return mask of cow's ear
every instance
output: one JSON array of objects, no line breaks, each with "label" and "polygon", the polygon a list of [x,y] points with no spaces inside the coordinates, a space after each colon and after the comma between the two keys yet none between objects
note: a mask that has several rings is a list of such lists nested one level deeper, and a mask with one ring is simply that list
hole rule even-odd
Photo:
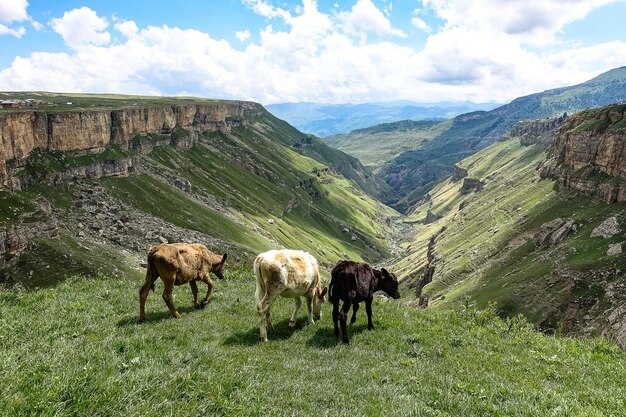
[{"label": "cow's ear", "polygon": [[326,295],[328,288],[326,287],[324,287],[321,292],[320,295],[320,297],[324,297]]},{"label": "cow's ear", "polygon": [[384,274],[382,275],[386,277],[390,276],[389,272],[384,268],[381,268],[381,273]]},{"label": "cow's ear", "polygon": [[225,263],[225,262],[227,258],[227,253],[224,253],[224,254],[221,261],[222,264]]}]

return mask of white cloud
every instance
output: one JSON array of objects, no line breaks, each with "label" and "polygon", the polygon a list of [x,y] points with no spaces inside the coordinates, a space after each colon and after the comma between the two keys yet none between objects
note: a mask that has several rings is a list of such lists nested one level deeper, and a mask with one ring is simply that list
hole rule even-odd
[{"label": "white cloud", "polygon": [[281,8],[276,7],[272,5],[265,0],[241,0],[245,5],[250,8],[256,13],[267,18],[271,19],[279,17],[288,23],[291,19],[291,14],[287,11]]},{"label": "white cloud", "polygon": [[40,31],[44,26],[40,23],[32,19],[31,18],[30,22],[33,27],[36,31]]},{"label": "white cloud", "polygon": [[377,8],[375,4],[370,0],[358,0],[349,12],[343,12],[339,14],[341,20],[345,31],[350,34],[362,35],[370,32],[374,32],[380,36],[392,36],[407,37],[404,32],[392,26],[390,21],[381,10]]},{"label": "white cloud", "polygon": [[250,38],[251,35],[249,30],[245,30],[243,31],[237,31],[235,34],[236,37],[239,41],[243,42]]},{"label": "white cloud", "polygon": [[110,34],[106,30],[108,23],[105,18],[97,16],[96,12],[87,7],[82,7],[64,13],[63,17],[52,19],[50,23],[54,31],[58,33],[62,36],[65,43],[72,49],[78,49],[90,45],[104,45],[110,43]]},{"label": "white cloud", "polygon": [[138,27],[135,22],[131,20],[126,20],[128,21],[123,21],[115,24],[114,29],[121,33],[128,38],[130,38],[134,36],[138,31]]},{"label": "white cloud", "polygon": [[620,0],[480,0],[474,1],[452,0],[423,0],[424,7],[433,9],[439,17],[446,21],[448,28],[462,28],[470,30],[490,30],[520,37],[520,42],[539,45],[556,42],[554,36],[567,24],[584,17],[591,11],[603,5],[615,2]]},{"label": "white cloud", "polygon": [[[528,48],[518,31],[507,32],[494,18],[490,23],[471,22],[474,11],[470,10],[467,24],[452,17],[428,37],[423,50],[393,43],[393,26],[380,10],[369,14],[380,16],[366,25],[358,7],[368,6],[369,0],[360,0],[347,10],[323,13],[314,0],[304,0],[298,11],[279,9],[265,1],[245,0],[249,7],[269,19],[280,19],[282,31],[268,25],[259,32],[258,41],[246,43],[244,50],[197,30],[150,26],[138,28],[134,22],[121,20],[113,26],[126,37],[109,45],[106,21],[88,9],[80,22],[87,25],[80,33],[86,40],[77,44],[75,31],[62,36],[72,48],[69,53],[36,52],[27,57],[14,59],[10,67],[0,71],[0,90],[39,90],[109,92],[172,95],[179,94],[256,100],[265,103],[290,101],[359,102],[407,99],[426,102],[447,101],[503,101],[556,86],[575,84],[626,62],[626,43],[617,41],[583,48],[573,48],[566,43],[556,46]],[[551,27],[553,36],[558,36],[559,25],[541,24],[543,28]],[[433,11],[433,0],[429,0],[427,9],[419,14],[420,18]],[[374,37],[363,39],[363,31]],[[503,21],[509,19],[504,10]],[[350,23],[353,31],[345,27]]]},{"label": "white cloud", "polygon": [[411,20],[411,24],[418,29],[428,33],[432,32],[430,27],[425,21],[420,18],[416,16],[413,16]]},{"label": "white cloud", "polygon": [[10,35],[20,39],[26,32],[26,29],[22,26],[11,27],[10,24],[16,22],[21,22],[29,18],[27,13],[28,1],[24,0],[0,0],[0,35]]},{"label": "white cloud", "polygon": [[9,23],[16,21],[22,21],[28,18],[27,10],[28,4],[28,0],[0,0],[0,22]]},{"label": "white cloud", "polygon": [[17,38],[19,38],[23,36],[26,32],[25,28],[22,26],[16,27],[18,28],[13,28],[0,24],[0,35],[11,35]]}]

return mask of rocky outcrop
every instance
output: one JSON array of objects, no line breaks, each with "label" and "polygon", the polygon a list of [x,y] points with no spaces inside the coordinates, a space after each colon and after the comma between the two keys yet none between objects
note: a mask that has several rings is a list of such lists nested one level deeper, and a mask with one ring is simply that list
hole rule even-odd
[{"label": "rocky outcrop", "polygon": [[522,121],[515,124],[508,133],[509,138],[515,138],[519,139],[521,145],[526,146],[532,145],[540,143],[545,143],[549,141],[555,129],[561,125],[565,119],[562,117],[554,118],[535,120]]},{"label": "rocky outcrop", "polygon": [[607,252],[606,251],[607,256],[616,256],[622,254],[623,250],[622,245],[622,243],[617,243],[613,244],[609,244]]},{"label": "rocky outcrop", "polygon": [[[251,117],[261,114],[264,110],[262,106],[256,103],[233,101],[217,101],[213,103],[153,106],[149,107],[106,110],[55,112],[50,113],[34,111],[6,112],[0,113],[0,188],[10,188],[12,184],[11,178],[14,173],[25,166],[28,158],[35,151],[53,151],[70,152],[76,155],[83,153],[97,153],[112,145],[118,145],[126,151],[138,146],[140,152],[151,145],[145,143],[139,146],[131,140],[138,135],[161,134],[171,135],[169,141],[180,147],[191,147],[201,132],[226,131],[246,124]],[[178,129],[182,129],[186,135],[176,135]]]},{"label": "rocky outcrop", "polygon": [[565,219],[557,218],[557,219],[541,225],[539,230],[535,235],[535,240],[538,245],[542,247],[547,247],[556,246],[563,242],[571,232],[576,232],[576,226],[573,219]]},{"label": "rocky outcrop", "polygon": [[453,182],[457,182],[464,178],[468,176],[468,170],[458,165],[454,165],[454,169],[452,178]]},{"label": "rocky outcrop", "polygon": [[423,221],[424,224],[428,224],[436,222],[438,219],[439,221],[439,216],[432,212],[433,211],[429,209],[427,212],[425,219]]},{"label": "rocky outcrop", "polygon": [[558,130],[547,152],[547,161],[539,167],[541,177],[555,179],[560,186],[577,191],[609,203],[626,201],[626,103],[581,112],[567,118]]},{"label": "rocky outcrop", "polygon": [[613,216],[608,218],[604,221],[598,226],[592,230],[590,237],[592,238],[597,237],[603,237],[604,239],[608,239],[621,232],[621,227],[620,229],[619,223],[616,217]]},{"label": "rocky outcrop", "polygon": [[50,203],[44,197],[39,197],[36,201],[37,207],[36,211],[21,215],[15,223],[0,231],[0,282],[4,281],[4,272],[16,265],[20,256],[28,247],[29,242],[35,237],[42,238],[57,238],[59,234],[58,221],[52,210]]},{"label": "rocky outcrop", "polygon": [[475,191],[477,192],[483,190],[485,184],[480,180],[478,179],[472,178],[466,177],[468,178],[464,178],[462,187],[460,191],[461,194],[467,194],[471,192],[471,191]]},{"label": "rocky outcrop", "polygon": [[427,253],[427,259],[428,263],[424,271],[421,279],[417,282],[415,291],[419,306],[424,308],[428,307],[429,301],[429,297],[423,293],[424,287],[432,282],[435,272],[437,258],[435,254],[435,246],[437,237],[447,229],[443,226],[436,234],[432,235],[429,241]]}]

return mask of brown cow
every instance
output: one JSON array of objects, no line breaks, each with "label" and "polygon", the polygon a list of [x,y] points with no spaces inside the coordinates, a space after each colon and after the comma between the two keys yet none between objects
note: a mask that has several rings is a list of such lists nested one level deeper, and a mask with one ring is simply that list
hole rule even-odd
[{"label": "brown cow", "polygon": [[[139,291],[140,301],[140,322],[145,321],[145,303],[150,289],[155,290],[154,283],[160,276],[164,283],[163,298],[171,313],[176,318],[181,317],[173,303],[172,291],[174,286],[189,283],[193,294],[195,308],[203,308],[211,300],[213,284],[209,274],[211,272],[223,280],[224,265],[227,258],[227,254],[220,256],[213,253],[201,244],[179,243],[161,244],[149,249],[147,259],[147,271],[144,284]],[[207,294],[201,304],[198,300],[198,290],[196,280],[204,281],[208,287]]]}]

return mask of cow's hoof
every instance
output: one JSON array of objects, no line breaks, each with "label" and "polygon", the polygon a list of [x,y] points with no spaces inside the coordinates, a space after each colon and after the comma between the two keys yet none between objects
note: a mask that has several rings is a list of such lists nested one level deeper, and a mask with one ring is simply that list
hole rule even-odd
[{"label": "cow's hoof", "polygon": [[340,337],[340,335],[339,331],[335,331],[334,334],[335,337],[338,338]]},{"label": "cow's hoof", "polygon": [[268,341],[267,337],[263,338],[265,337],[261,337],[260,340],[261,343],[267,343]]},{"label": "cow's hoof", "polygon": [[349,340],[345,339],[341,341],[346,345],[349,345]]},{"label": "cow's hoof", "polygon": [[199,303],[197,303],[195,304],[194,305],[196,309],[201,309],[202,307],[203,306]]},{"label": "cow's hoof", "polygon": [[368,326],[368,330],[371,331],[375,330],[374,329],[374,326]]},{"label": "cow's hoof", "polygon": [[200,305],[200,309],[204,309],[208,304],[210,302],[205,300],[201,302]]},{"label": "cow's hoof", "polygon": [[288,327],[293,329],[294,328],[296,327],[296,321],[290,321]]},{"label": "cow's hoof", "polygon": [[177,312],[176,311],[173,315],[173,317],[176,319],[178,319],[182,316]]},{"label": "cow's hoof", "polygon": [[140,324],[145,322],[145,318],[140,318],[138,322]]}]

